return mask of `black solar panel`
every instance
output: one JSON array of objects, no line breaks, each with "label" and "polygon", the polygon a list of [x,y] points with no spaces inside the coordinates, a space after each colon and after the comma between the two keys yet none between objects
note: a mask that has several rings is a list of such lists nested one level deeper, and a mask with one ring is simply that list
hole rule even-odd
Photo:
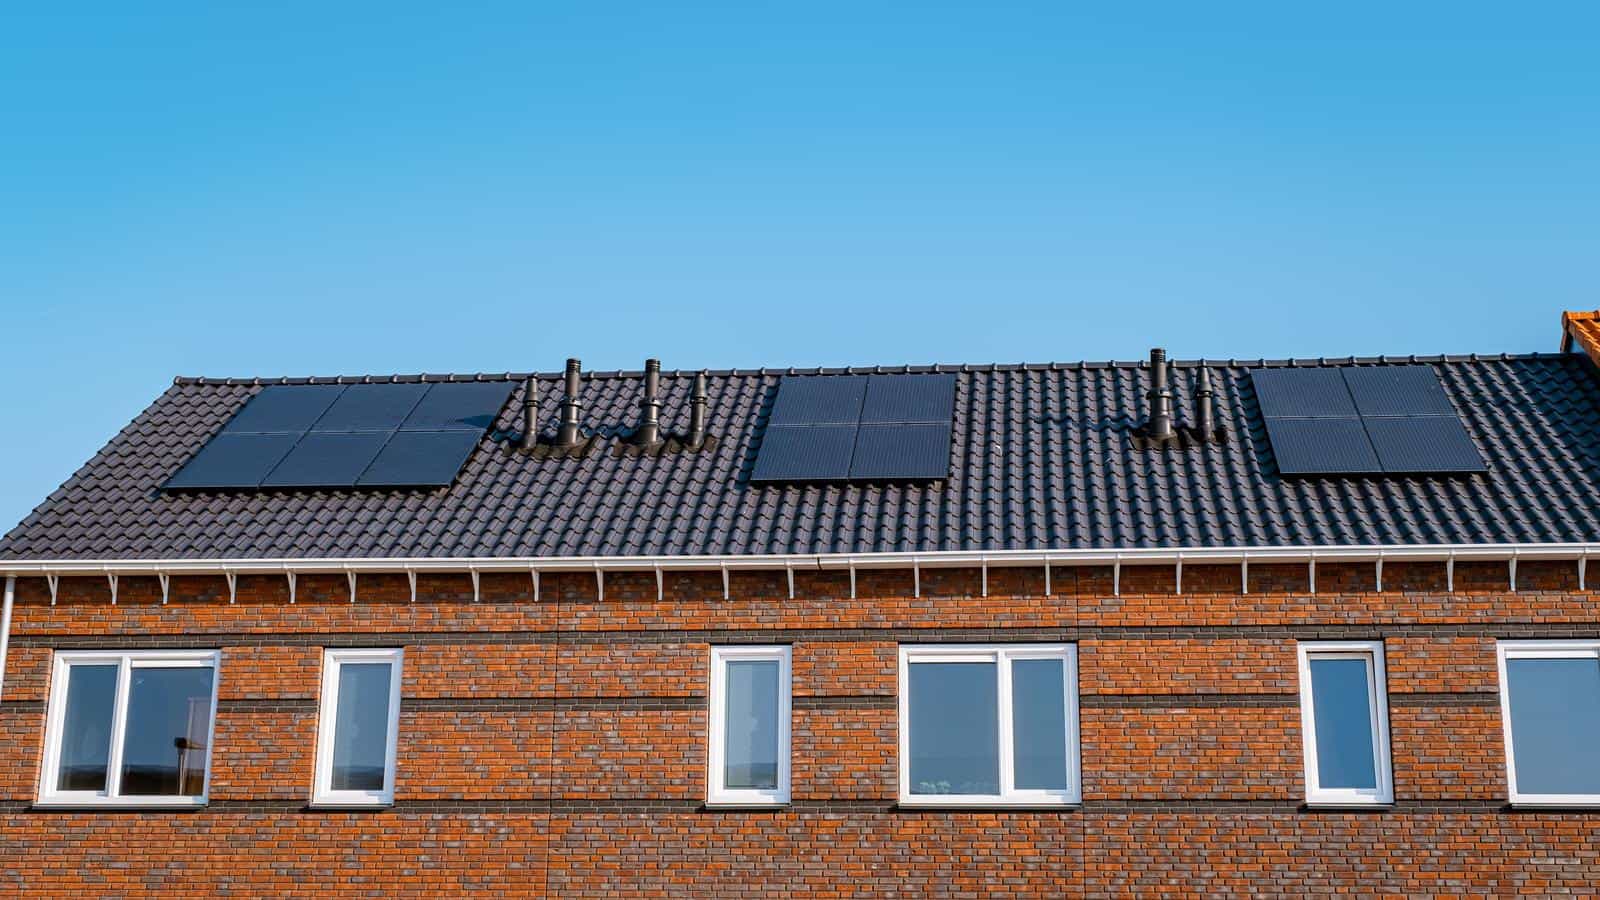
[{"label": "black solar panel", "polygon": [[948,478],[950,462],[951,424],[922,424],[862,424],[857,436],[849,474],[852,480],[918,480]]},{"label": "black solar panel", "polygon": [[1340,370],[1335,368],[1274,368],[1251,370],[1251,377],[1263,416],[1270,418],[1281,417],[1311,417],[1354,416],[1358,414]]},{"label": "black solar panel", "polygon": [[956,378],[948,374],[898,374],[894,375],[786,376],[781,380],[770,421],[763,434],[751,481],[908,481],[942,479],[949,475],[952,423]]},{"label": "black solar panel", "polygon": [[1269,437],[1279,472],[1288,475],[1319,474],[1370,474],[1383,472],[1380,463],[1360,419],[1355,417],[1323,418],[1285,418],[1269,421]]},{"label": "black solar panel", "polygon": [[1484,464],[1431,366],[1411,365],[1260,369],[1250,372],[1281,475],[1432,474],[1483,472]]},{"label": "black solar panel", "polygon": [[163,486],[170,489],[259,489],[439,486],[450,484],[509,396],[515,384],[505,381],[326,385],[274,385],[264,388]]},{"label": "black solar panel", "polygon": [[481,432],[459,429],[446,431],[400,431],[391,438],[356,483],[363,487],[410,487],[449,485],[481,438]]},{"label": "black solar panel", "polygon": [[201,489],[255,486],[289,453],[300,437],[299,433],[231,434],[223,431],[204,446],[164,486],[173,489]]},{"label": "black solar panel", "polygon": [[845,480],[850,476],[852,455],[859,425],[770,425],[765,431],[752,475],[753,481],[784,481]]},{"label": "black solar panel", "polygon": [[1384,471],[1390,473],[1459,473],[1486,471],[1482,458],[1461,424],[1454,416],[1416,416],[1412,417],[1368,417],[1363,420]]},{"label": "black solar panel", "polygon": [[492,426],[499,411],[505,404],[514,386],[510,381],[492,382],[442,382],[430,384],[428,391],[401,425],[401,429],[422,431],[456,429],[483,431]]},{"label": "black solar panel", "polygon": [[351,487],[391,437],[392,432],[383,431],[337,433],[327,432],[309,432],[302,437],[292,451],[259,483],[262,488]]},{"label": "black solar panel", "polygon": [[396,383],[392,384],[351,384],[311,427],[311,431],[328,431],[393,430],[399,427],[424,395],[429,392],[429,385],[420,383]]},{"label": "black solar panel", "polygon": [[789,376],[782,379],[770,419],[770,424],[781,425],[806,424],[857,424],[861,419],[862,404],[867,388],[868,376]]},{"label": "black solar panel", "polygon": [[1417,365],[1413,366],[1382,366],[1349,368],[1342,370],[1359,414],[1364,417],[1381,416],[1455,416],[1456,412],[1445,393],[1434,370],[1430,366]]},{"label": "black solar panel", "polygon": [[864,423],[948,423],[952,420],[955,390],[955,376],[950,374],[929,374],[921,375],[870,376],[860,419]]},{"label": "black solar panel", "polygon": [[268,385],[256,394],[224,427],[223,432],[302,432],[310,428],[336,400],[345,389],[344,385]]}]

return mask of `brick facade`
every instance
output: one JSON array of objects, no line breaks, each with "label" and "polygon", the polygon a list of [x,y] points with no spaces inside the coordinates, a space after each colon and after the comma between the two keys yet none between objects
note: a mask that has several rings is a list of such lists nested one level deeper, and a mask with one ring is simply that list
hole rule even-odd
[{"label": "brick facade", "polygon": [[[537,604],[526,576],[483,575],[476,604],[468,576],[422,576],[415,604],[404,576],[361,576],[354,604],[344,576],[300,576],[293,606],[283,577],[240,576],[235,604],[222,578],[174,577],[166,606],[155,578],[121,578],[115,607],[104,579],[63,578],[54,608],[43,580],[21,579],[0,717],[0,885],[44,897],[150,892],[177,895],[349,894],[381,896],[472,891],[541,895],[1110,895],[1239,891],[1475,894],[1586,892],[1600,881],[1600,814],[1508,809],[1495,661],[1496,638],[1600,637],[1600,598],[1577,590],[1573,564],[1523,562],[1512,593],[1504,564],[1458,563],[1451,593],[1441,563],[1386,566],[1381,593],[1371,564],[1320,565],[1313,594],[1306,566],[1251,566],[1246,593],[1238,566],[1185,566],[1180,595],[1173,567],[1124,567],[1116,593],[1111,568],[1057,567],[1048,596],[1040,569],[990,569],[986,598],[977,569],[923,570],[919,598],[906,571],[860,571],[853,600],[847,572],[797,573],[793,600],[783,572],[733,572],[726,601],[720,573],[668,573],[659,599],[654,573],[607,574],[603,601],[592,576],[545,574]],[[1079,648],[1083,805],[1066,811],[914,810],[896,808],[898,643],[1074,641]],[[210,805],[196,812],[35,810],[52,649],[174,647],[222,648]],[[1295,641],[1344,638],[1385,641],[1396,801],[1390,810],[1337,811],[1305,809]],[[705,810],[708,647],[719,642],[793,645],[792,805],[781,810]],[[395,805],[360,813],[309,809],[322,647],[406,647]]]}]

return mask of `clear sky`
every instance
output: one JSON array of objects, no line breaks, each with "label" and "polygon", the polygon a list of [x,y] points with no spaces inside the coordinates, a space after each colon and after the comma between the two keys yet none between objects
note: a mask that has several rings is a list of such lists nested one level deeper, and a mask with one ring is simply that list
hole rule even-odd
[{"label": "clear sky", "polygon": [[669,368],[1138,358],[1157,343],[1181,358],[1555,350],[1561,308],[1594,308],[1600,185],[1600,6],[1550,3],[1215,4],[933,3],[384,3],[30,4],[0,11],[0,406],[10,427],[0,445],[0,530],[17,521],[180,374],[222,376],[555,370],[569,354],[596,368],[633,368],[654,354]]}]

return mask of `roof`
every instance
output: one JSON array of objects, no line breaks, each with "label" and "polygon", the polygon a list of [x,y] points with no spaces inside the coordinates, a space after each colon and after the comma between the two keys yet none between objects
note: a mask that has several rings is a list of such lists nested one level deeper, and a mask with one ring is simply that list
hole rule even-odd
[{"label": "roof", "polygon": [[1598,364],[1600,364],[1600,310],[1594,311],[1565,311],[1562,316],[1563,334],[1563,350],[1580,350],[1585,353]]},{"label": "roof", "polygon": [[[180,379],[0,542],[0,560],[584,557],[970,551],[1048,549],[1585,542],[1600,536],[1600,507],[1591,500],[1600,472],[1600,378],[1582,353],[1289,361],[1212,361],[1218,420],[1232,436],[1224,445],[1154,451],[1138,450],[1131,428],[1143,422],[1149,373],[1141,362],[709,372],[709,429],[719,440],[711,452],[640,458],[595,451],[583,459],[538,459],[513,451],[502,432],[515,432],[522,391],[518,387],[451,487],[429,491],[303,491],[172,494],[158,487],[267,382],[256,380]],[[1487,463],[1487,474],[1451,477],[1284,478],[1277,474],[1248,371],[1261,366],[1420,364],[1432,365]],[[957,373],[951,477],[934,485],[783,486],[750,484],[749,471],[781,375],[943,371]],[[608,437],[629,429],[638,417],[639,373],[605,372],[586,375],[584,424]],[[667,372],[662,381],[663,425],[679,430],[687,420],[691,373]],[[1179,421],[1191,416],[1195,363],[1177,363],[1174,387]],[[559,374],[540,375],[541,417],[552,433],[557,415]],[[441,376],[391,376],[343,381],[414,380]],[[520,380],[524,375],[453,376]],[[272,383],[342,380],[282,379]]]}]

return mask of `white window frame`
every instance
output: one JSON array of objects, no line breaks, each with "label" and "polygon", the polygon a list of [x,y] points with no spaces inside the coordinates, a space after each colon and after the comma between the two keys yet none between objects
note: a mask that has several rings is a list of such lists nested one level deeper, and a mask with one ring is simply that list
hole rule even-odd
[{"label": "white window frame", "polygon": [[1505,752],[1506,777],[1510,802],[1516,806],[1600,806],[1600,794],[1538,794],[1521,792],[1517,786],[1511,716],[1511,702],[1507,666],[1508,659],[1527,658],[1595,659],[1600,656],[1600,640],[1505,640],[1497,642],[1497,661],[1500,695],[1500,706]]},{"label": "white window frame", "polygon": [[[1077,650],[1074,644],[936,644],[899,646],[899,758],[898,773],[900,805],[910,807],[983,807],[994,806],[1063,807],[1081,804],[1081,771]],[[925,662],[954,662],[993,663],[997,666],[1000,793],[991,795],[953,794],[949,795],[915,794],[910,791],[910,717],[909,666]],[[1032,659],[1058,659],[1063,662],[1067,775],[1065,790],[1019,790],[1014,787],[1015,773],[1011,662]]]},{"label": "white window frame", "polygon": [[[37,799],[39,806],[167,807],[199,807],[208,803],[220,676],[220,652],[215,650],[87,650],[83,651],[58,651],[53,654],[51,689],[47,707],[46,752],[39,780]],[[119,795],[131,670],[136,668],[209,668],[213,671],[209,727],[206,737],[204,773],[201,795],[195,796]],[[117,682],[112,715],[105,791],[57,791],[70,667],[74,665],[105,665],[110,663],[118,664]]]},{"label": "white window frame", "polygon": [[[791,648],[786,645],[773,646],[716,646],[711,648],[711,671],[709,699],[707,806],[776,806],[789,804],[791,794],[790,772],[792,699]],[[773,789],[730,789],[725,786],[726,702],[726,671],[728,662],[743,660],[775,660],[779,663],[778,754],[777,786]]]},{"label": "white window frame", "polygon": [[[387,806],[394,802],[402,677],[403,648],[373,649],[328,648],[324,654],[318,733],[312,801],[312,806]],[[377,663],[390,662],[391,670],[386,745],[384,789],[375,791],[357,790],[334,790],[331,786],[334,733],[337,716],[339,678],[342,666],[347,663]]]},{"label": "white window frame", "polygon": [[[1388,706],[1388,693],[1383,645],[1381,641],[1327,641],[1299,642],[1297,647],[1300,690],[1300,701],[1307,804],[1313,806],[1367,806],[1392,804],[1394,800]],[[1325,788],[1320,785],[1315,724],[1314,694],[1310,666],[1312,658],[1359,659],[1367,663],[1367,670],[1375,768],[1377,785],[1374,789]]]}]

